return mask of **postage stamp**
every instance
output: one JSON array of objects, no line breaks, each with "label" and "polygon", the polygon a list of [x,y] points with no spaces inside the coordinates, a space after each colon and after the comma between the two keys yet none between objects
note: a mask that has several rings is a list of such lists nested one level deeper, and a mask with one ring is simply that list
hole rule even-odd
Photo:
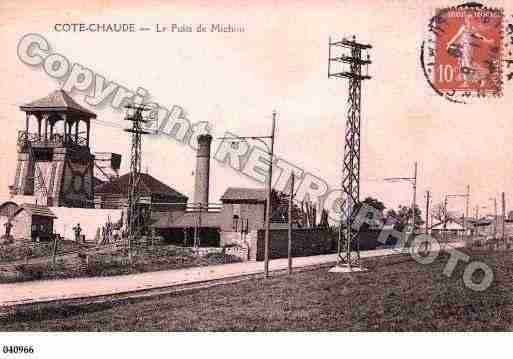
[{"label": "postage stamp", "polygon": [[469,99],[477,97],[501,97],[503,93],[502,67],[504,48],[504,13],[502,8],[488,8],[475,3],[453,7],[437,9],[435,15],[430,21],[428,29],[428,37],[423,44],[421,61],[426,78],[434,90],[443,97],[456,102],[468,102]]}]

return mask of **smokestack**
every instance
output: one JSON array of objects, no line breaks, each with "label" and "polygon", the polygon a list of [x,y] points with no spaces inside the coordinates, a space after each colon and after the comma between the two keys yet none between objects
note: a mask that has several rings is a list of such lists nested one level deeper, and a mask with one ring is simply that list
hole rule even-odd
[{"label": "smokestack", "polygon": [[212,136],[208,134],[198,135],[198,142],[197,157],[195,177],[195,181],[194,202],[196,205],[201,204],[204,209],[208,208],[209,198],[209,183],[210,161],[210,152]]}]

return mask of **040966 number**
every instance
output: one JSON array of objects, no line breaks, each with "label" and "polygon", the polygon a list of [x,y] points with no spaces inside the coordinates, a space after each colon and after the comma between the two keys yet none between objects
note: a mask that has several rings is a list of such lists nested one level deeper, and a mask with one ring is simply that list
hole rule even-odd
[{"label": "040966 number", "polygon": [[2,349],[3,354],[33,354],[34,350],[33,346],[15,345],[4,345]]}]

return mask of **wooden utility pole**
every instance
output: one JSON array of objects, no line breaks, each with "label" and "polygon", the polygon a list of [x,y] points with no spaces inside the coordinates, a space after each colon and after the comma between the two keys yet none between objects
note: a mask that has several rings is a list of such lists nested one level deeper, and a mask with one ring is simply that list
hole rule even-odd
[{"label": "wooden utility pole", "polygon": [[272,211],[271,201],[272,199],[272,172],[274,152],[275,131],[276,123],[276,111],[273,111],[272,116],[272,124],[270,140],[269,161],[269,167],[267,181],[267,194],[266,211],[266,215],[264,253],[264,273],[265,279],[269,277],[270,236],[270,227]]},{"label": "wooden utility pole", "polygon": [[416,198],[417,178],[417,162],[415,162],[414,165],[414,174],[413,179],[414,177],[413,184],[413,192],[412,211],[412,240],[415,236],[415,218],[416,202]]},{"label": "wooden utility pole", "polygon": [[429,229],[428,221],[429,217],[429,210],[431,194],[429,190],[427,190],[426,193],[426,205],[425,224],[425,233],[427,236]]},{"label": "wooden utility pole", "polygon": [[194,223],[193,241],[193,247],[196,248],[197,248],[198,238],[198,219],[196,216]]},{"label": "wooden utility pole", "polygon": [[288,215],[288,273],[291,274],[292,272],[292,220],[293,210],[294,188],[294,174],[292,174],[291,181],[291,185],[289,198]]},{"label": "wooden utility pole", "polygon": [[480,206],[476,205],[475,210],[475,237],[478,237],[479,231],[478,220],[479,222],[479,207]]},{"label": "wooden utility pole", "polygon": [[469,213],[470,193],[470,187],[468,184],[467,186],[466,200],[465,213],[465,217],[463,221],[463,225],[465,233],[467,233],[467,221],[469,217]]},{"label": "wooden utility pole", "polygon": [[506,215],[505,194],[503,191],[501,195],[502,205],[502,239],[503,243],[505,239],[505,221]]},{"label": "wooden utility pole", "polygon": [[[403,181],[407,181],[411,183],[413,188],[413,195],[411,207],[411,216],[412,234],[412,238],[414,237],[415,227],[415,216],[416,200],[417,178],[417,162],[415,162],[414,165],[414,176],[412,177],[391,177],[385,178],[382,180],[389,182]],[[407,220],[410,221],[410,219]]]},{"label": "wooden utility pole", "polygon": [[[264,250],[264,274],[265,278],[269,277],[270,237],[270,227],[272,215],[272,208],[271,204],[272,196],[272,170],[274,155],[275,132],[276,128],[276,111],[273,111],[272,116],[272,121],[271,136],[249,136],[227,137],[222,137],[218,139],[227,139],[233,142],[248,139],[257,140],[263,144],[267,150],[267,154],[269,155],[269,166],[266,184],[267,190],[267,195],[265,217],[265,227]],[[270,139],[270,145],[263,140]]]},{"label": "wooden utility pole", "polygon": [[56,258],[58,243],[58,234],[55,234],[54,232],[54,239],[52,255],[52,264],[55,265],[56,263]]},{"label": "wooden utility pole", "polygon": [[497,237],[497,201],[496,197],[493,198],[494,204],[494,239],[498,238]]},{"label": "wooden utility pole", "polygon": [[447,241],[446,231],[447,225],[448,216],[447,215],[448,197],[449,196],[445,195],[444,204],[444,210],[443,229],[443,244],[445,245]]}]

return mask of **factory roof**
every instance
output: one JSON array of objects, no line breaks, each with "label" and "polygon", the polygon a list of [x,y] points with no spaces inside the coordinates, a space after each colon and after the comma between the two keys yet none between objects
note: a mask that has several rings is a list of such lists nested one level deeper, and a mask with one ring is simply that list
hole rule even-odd
[{"label": "factory roof", "polygon": [[34,111],[72,111],[80,113],[85,115],[90,118],[97,118],[96,114],[88,110],[74,101],[72,97],[62,89],[60,89],[51,93],[47,96],[37,100],[31,102],[21,106],[20,105],[20,110],[29,112]]},{"label": "factory roof", "polygon": [[265,202],[267,198],[267,192],[265,188],[247,188],[229,187],[221,197],[221,201],[233,202],[242,201],[248,201]]},{"label": "factory roof", "polygon": [[[155,194],[173,197],[180,199],[184,202],[189,198],[180,193],[147,173],[140,173],[140,195],[148,195]],[[108,182],[103,183],[95,187],[94,190],[95,194],[116,194],[126,196],[128,196],[129,183],[130,179],[130,173],[127,173],[119,177]]]},{"label": "factory roof", "polygon": [[28,212],[32,215],[46,217],[57,218],[56,216],[48,207],[34,204],[23,203],[16,212],[15,215],[24,210]]}]

